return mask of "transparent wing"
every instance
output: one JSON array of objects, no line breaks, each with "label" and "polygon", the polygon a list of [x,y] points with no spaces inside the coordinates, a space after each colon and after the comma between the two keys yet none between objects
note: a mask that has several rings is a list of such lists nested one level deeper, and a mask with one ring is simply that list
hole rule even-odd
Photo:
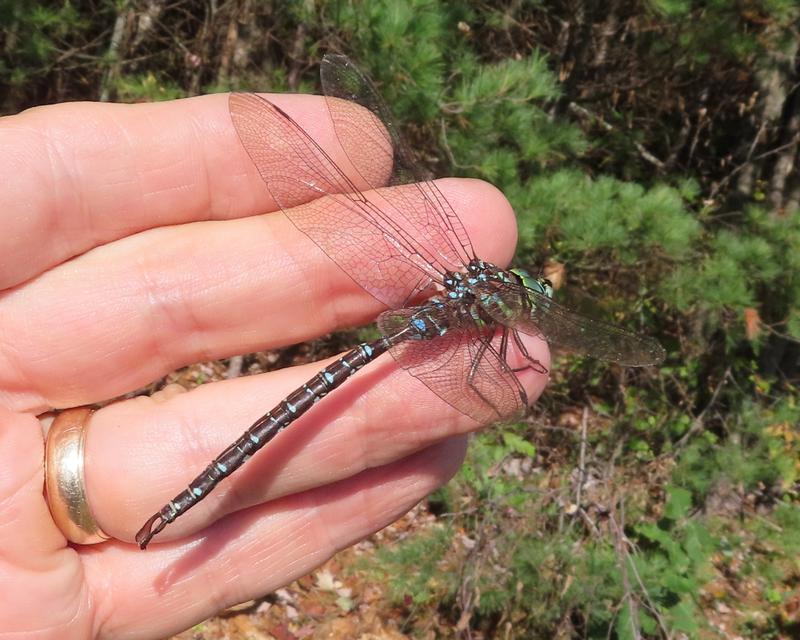
[{"label": "transparent wing", "polygon": [[[305,233],[355,281],[378,300],[391,307],[399,306],[416,290],[424,288],[438,273],[419,255],[419,248],[413,237],[414,229],[401,226],[383,209],[379,191],[367,198],[316,142],[286,113],[268,100],[254,94],[232,93],[228,101],[232,121],[242,143],[276,202],[295,225]],[[412,185],[398,188],[417,192]]]},{"label": "transparent wing", "polygon": [[[374,150],[378,149],[384,154],[383,165],[390,164],[393,168],[390,184],[413,184],[415,188],[387,192],[384,196],[393,210],[392,219],[402,220],[402,227],[412,231],[421,249],[420,254],[440,269],[458,269],[475,257],[468,234],[453,208],[424,169],[400,135],[393,116],[370,79],[357,68],[345,55],[327,54],[323,59],[320,72],[323,90],[328,99],[328,106],[339,141],[353,165],[364,180],[374,188],[382,184],[376,181]],[[361,105],[362,109],[353,108],[354,104]],[[383,126],[376,126],[378,120]]]},{"label": "transparent wing", "polygon": [[663,347],[654,339],[633,333],[600,320],[590,319],[567,309],[546,296],[514,283],[490,283],[482,292],[486,310],[497,321],[523,333],[543,338],[549,343],[578,353],[628,366],[648,366],[660,363],[666,357]]},{"label": "transparent wing", "polygon": [[[499,353],[500,332],[490,336],[480,332],[470,319],[457,324],[443,318],[442,327],[450,322],[450,329],[442,336],[429,340],[407,340],[391,348],[390,352],[399,364],[422,382],[448,404],[482,424],[487,424],[519,414],[527,407],[527,396],[519,381]],[[378,319],[378,326],[385,335],[391,335],[408,324],[410,318],[420,308],[410,308],[384,312]]]}]

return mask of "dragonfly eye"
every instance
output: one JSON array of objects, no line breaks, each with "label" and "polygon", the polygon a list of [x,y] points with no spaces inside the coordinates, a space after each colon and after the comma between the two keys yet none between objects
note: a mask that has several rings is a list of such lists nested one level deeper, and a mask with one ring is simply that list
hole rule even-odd
[{"label": "dragonfly eye", "polygon": [[532,284],[538,281],[536,278],[532,277],[528,271],[524,269],[520,268],[513,268],[508,271],[515,276],[521,283],[529,288],[537,288],[532,286]]},{"label": "dragonfly eye", "polygon": [[552,298],[554,290],[552,283],[548,278],[537,278],[530,275],[526,270],[516,268],[509,270],[525,287],[547,297]]}]

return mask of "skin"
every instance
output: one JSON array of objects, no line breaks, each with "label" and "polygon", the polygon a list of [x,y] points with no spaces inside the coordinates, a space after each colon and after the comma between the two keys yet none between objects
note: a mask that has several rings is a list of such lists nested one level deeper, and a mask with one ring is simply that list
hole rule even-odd
[{"label": "skin", "polygon": [[[51,519],[43,493],[44,434],[55,409],[105,401],[138,388],[183,365],[303,341],[337,329],[370,322],[383,309],[281,214],[240,144],[230,121],[225,94],[164,103],[129,105],[79,103],[40,107],[0,120],[0,174],[5,177],[0,218],[0,496],[0,638],[158,638],[182,630],[229,605],[263,595],[313,570],[333,554],[389,524],[456,473],[465,453],[465,435],[481,426],[456,411],[384,355],[298,421],[197,507],[168,527],[143,553],[131,542],[137,529],[255,419],[321,368],[319,363],[202,386],[188,393],[174,386],[150,397],[137,397],[107,405],[92,416],[86,442],[86,487],[93,513],[112,541],[82,547],[68,543]],[[438,183],[465,223],[479,256],[505,266],[512,256],[516,235],[513,213],[502,194],[480,181],[447,179]],[[305,128],[344,167],[348,167],[319,97],[270,96]],[[546,377],[526,372],[520,377],[532,400],[541,393]],[[547,367],[549,361],[545,343],[527,338],[528,350]]]}]

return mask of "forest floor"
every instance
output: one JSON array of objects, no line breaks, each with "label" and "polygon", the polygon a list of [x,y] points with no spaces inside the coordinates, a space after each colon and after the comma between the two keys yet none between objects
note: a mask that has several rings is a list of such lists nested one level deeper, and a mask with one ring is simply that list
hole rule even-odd
[{"label": "forest floor", "polygon": [[[423,502],[395,523],[358,544],[338,554],[314,572],[262,598],[233,607],[175,636],[171,640],[425,640],[462,638],[464,630],[438,610],[434,602],[426,605],[427,612],[416,611],[410,595],[405,603],[392,604],[387,585],[376,582],[373,574],[363,568],[371,563],[376,548],[394,545],[437,526],[437,518],[428,512]],[[704,610],[709,626],[708,631],[697,637],[707,639],[744,640],[755,636],[741,635],[731,630],[746,628],[762,606],[762,590],[758,576],[732,576],[741,560],[720,557],[714,562],[713,577],[703,589]],[[783,616],[787,624],[800,619],[800,590],[793,599],[783,604]],[[476,640],[490,640],[499,636],[474,631],[468,636]],[[774,640],[791,640],[791,636],[776,636]]]},{"label": "forest floor", "polygon": [[[418,629],[412,637],[401,631],[408,610],[391,605],[384,586],[375,582],[365,571],[353,570],[355,566],[367,560],[377,545],[391,545],[434,525],[435,518],[420,504],[398,521],[364,541],[338,554],[313,573],[261,599],[248,602],[232,608],[176,636],[172,640],[322,640],[403,640],[420,636]],[[430,639],[450,636],[446,629],[436,629],[437,621],[431,620]]]},{"label": "forest floor", "polygon": [[[262,598],[237,605],[175,636],[170,640],[387,640],[422,639],[427,640],[469,637],[473,640],[487,640],[498,637],[470,629],[468,637],[463,634],[470,625],[468,616],[454,624],[450,611],[432,601],[418,607],[409,594],[401,603],[370,567],[378,564],[376,552],[433,531],[442,524],[423,501],[396,522],[361,542],[341,552],[310,574]],[[771,615],[763,609],[763,585],[760,577],[741,570],[750,559],[719,555],[712,560],[710,577],[698,595],[709,628],[698,637],[740,640],[755,636],[739,635],[734,630],[751,627],[756,617]],[[173,382],[187,388],[244,374],[250,375],[318,360],[335,354],[343,348],[348,337],[340,334],[280,350],[259,353],[229,360],[191,365],[168,376],[142,391],[151,392]],[[800,588],[796,595],[783,602],[778,614],[789,629],[800,623]],[[756,553],[769,553],[755,538],[740,547]],[[510,622],[504,625],[508,639],[516,637]],[[778,635],[774,640],[791,640],[791,636]],[[564,639],[571,637],[566,625]],[[644,478],[657,471],[644,471]],[[560,460],[551,460],[550,464],[559,464]]]}]

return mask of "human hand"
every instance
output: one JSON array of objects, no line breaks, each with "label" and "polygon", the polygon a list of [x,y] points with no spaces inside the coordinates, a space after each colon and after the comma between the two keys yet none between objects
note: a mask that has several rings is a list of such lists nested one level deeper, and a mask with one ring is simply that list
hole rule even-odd
[{"label": "human hand", "polygon": [[[455,473],[465,453],[465,434],[479,425],[454,410],[384,355],[300,419],[193,510],[170,526],[143,552],[131,541],[145,519],[178,491],[254,420],[325,365],[320,363],[202,386],[186,394],[171,386],[153,396],[119,401],[95,412],[88,423],[85,460],[86,490],[93,514],[112,540],[92,546],[71,545],[53,522],[42,492],[44,439],[37,417],[51,410],[103,401],[137,388],[185,364],[299,342],[344,327],[368,322],[383,309],[280,213],[239,142],[228,115],[226,95],[143,105],[66,104],[36,109],[0,120],[0,175],[5,176],[0,253],[0,548],[4,551],[0,577],[0,629],[34,638],[161,637],[188,627],[227,606],[262,595],[312,570],[338,551],[392,522]],[[504,265],[514,250],[514,220],[507,202],[495,189],[478,181],[442,180],[439,185],[461,216],[481,257]],[[274,101],[289,113],[337,160],[341,153],[326,119],[324,100],[310,96],[275,96]],[[531,374],[522,378],[531,399],[539,397],[545,378]],[[530,354],[547,365],[546,344],[536,341],[529,345]]]}]

